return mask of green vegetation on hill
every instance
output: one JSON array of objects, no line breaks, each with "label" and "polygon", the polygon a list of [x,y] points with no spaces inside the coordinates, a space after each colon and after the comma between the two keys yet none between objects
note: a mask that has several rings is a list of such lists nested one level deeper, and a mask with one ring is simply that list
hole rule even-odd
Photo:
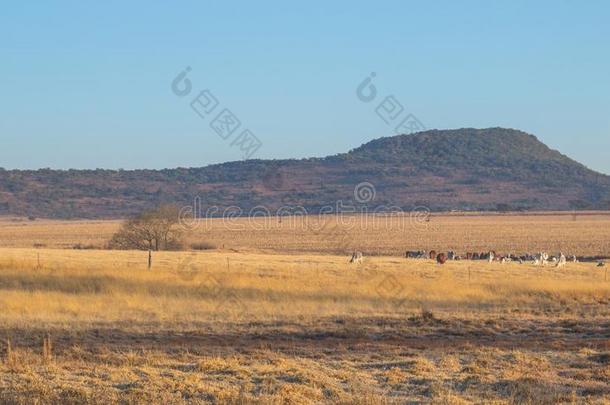
[{"label": "green vegetation on hill", "polygon": [[226,207],[236,205],[246,211],[257,205],[266,205],[271,211],[283,205],[302,205],[312,212],[324,205],[334,205],[337,200],[352,201],[354,185],[366,181],[376,187],[376,200],[369,202],[370,207],[381,204],[397,206],[407,210],[423,204],[434,210],[468,209],[487,210],[533,209],[541,210],[590,209],[610,209],[610,177],[593,171],[545,145],[532,135],[516,130],[499,128],[479,129],[466,128],[454,130],[431,130],[409,135],[401,135],[373,140],[347,153],[323,158],[295,160],[255,160],[226,163],[199,168],[182,168],[158,170],[10,170],[0,170],[0,214],[28,215],[59,218],[87,217],[92,218],[124,217],[164,203],[189,204],[199,195],[204,209],[210,206]]}]

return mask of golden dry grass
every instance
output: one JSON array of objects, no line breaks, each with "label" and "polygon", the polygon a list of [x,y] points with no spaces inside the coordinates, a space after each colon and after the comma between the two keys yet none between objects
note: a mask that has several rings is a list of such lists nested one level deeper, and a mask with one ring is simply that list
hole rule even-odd
[{"label": "golden dry grass", "polygon": [[[428,260],[410,260],[390,256],[366,257],[363,265],[349,265],[345,256],[310,254],[272,254],[249,251],[164,252],[154,254],[152,271],[146,270],[147,252],[0,248],[0,337],[10,339],[11,355],[3,343],[4,358],[0,370],[0,401],[8,403],[348,403],[374,404],[415,402],[436,403],[604,403],[610,400],[610,284],[604,271],[589,263],[569,264],[562,269],[525,265],[459,261],[440,266]],[[52,358],[43,356],[41,339],[49,333],[53,343]]]},{"label": "golden dry grass", "polygon": [[75,244],[90,245],[102,247],[120,227],[121,221],[96,221],[76,220],[72,221],[42,220],[29,221],[23,218],[0,218],[0,247],[34,247],[38,246],[53,248],[72,248]]},{"label": "golden dry grass", "polygon": [[[446,310],[452,313],[481,308],[503,312],[533,304],[535,309],[544,303],[552,304],[562,300],[581,304],[570,308],[577,310],[606,299],[610,290],[606,269],[597,268],[594,263],[577,263],[561,268],[552,266],[538,267],[531,264],[506,264],[471,261],[457,261],[441,266],[429,260],[410,260],[392,257],[367,257],[363,265],[351,265],[345,256],[317,255],[286,255],[207,251],[203,252],[155,252],[153,256],[153,270],[147,271],[147,252],[58,250],[48,249],[0,249],[0,287],[5,291],[0,299],[6,321],[14,313],[18,320],[54,321],[75,320],[116,321],[132,312],[136,319],[188,321],[223,319],[233,321],[245,318],[277,317],[283,320],[303,316],[341,316],[357,313],[361,316],[399,316],[424,306],[438,313]],[[227,299],[226,314],[220,299]]]},{"label": "golden dry grass", "polygon": [[[219,248],[243,250],[259,250],[289,253],[343,253],[356,249],[361,250],[368,254],[387,255],[402,255],[405,250],[434,249],[438,250],[479,251],[495,250],[506,253],[520,253],[541,251],[560,252],[582,255],[610,255],[610,212],[583,212],[579,213],[488,214],[432,214],[428,223],[420,217],[408,215],[396,218],[366,216],[344,217],[341,221],[335,216],[309,217],[304,221],[300,219],[257,218],[249,219],[244,218],[227,221],[216,219],[201,221],[195,229],[187,234],[188,242],[207,242]],[[51,221],[45,220],[29,221],[12,218],[0,220],[0,247],[32,247],[36,245],[52,248],[70,248],[78,244],[102,247],[119,227],[120,221]]]},{"label": "golden dry grass", "polygon": [[[609,213],[555,214],[545,215],[432,215],[430,222],[369,217],[364,227],[332,217],[301,223],[288,220],[239,219],[228,224],[218,220],[207,222],[186,235],[190,242],[206,242],[220,248],[202,252],[155,252],[152,271],[146,269],[148,253],[71,249],[74,245],[102,247],[119,225],[119,221],[27,221],[5,218],[0,225],[0,284],[0,330],[2,361],[0,368],[0,403],[345,403],[380,404],[413,402],[436,403],[607,403],[610,399],[610,283],[605,269],[596,268],[594,263],[570,263],[561,269],[528,265],[459,261],[440,266],[428,260],[407,260],[400,257],[406,249],[519,252],[543,250],[589,255],[609,255],[610,223]],[[345,253],[358,248],[366,253],[363,265],[348,265]],[[42,345],[47,334],[52,338],[52,353]]]}]

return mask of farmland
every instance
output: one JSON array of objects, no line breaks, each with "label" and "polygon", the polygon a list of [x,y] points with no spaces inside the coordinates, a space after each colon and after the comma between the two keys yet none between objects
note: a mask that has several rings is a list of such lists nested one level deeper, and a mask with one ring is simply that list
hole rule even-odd
[{"label": "farmland", "polygon": [[[333,216],[316,216],[306,219],[280,220],[276,217],[258,218],[212,219],[195,221],[186,235],[188,243],[205,242],[219,249],[273,252],[278,253],[345,253],[351,250],[360,250],[368,254],[398,256],[410,249],[455,250],[459,252],[495,250],[506,253],[548,251],[555,254],[561,250],[567,254],[590,255],[610,255],[610,212],[499,214],[427,214],[423,217],[406,215],[401,217],[347,216],[340,218]],[[0,221],[0,247],[36,247],[69,249],[80,246],[102,248],[119,226],[121,221],[62,221],[7,218]]]},{"label": "farmland", "polygon": [[[342,403],[385,404],[413,402],[438,403],[607,403],[610,399],[610,284],[606,269],[591,263],[569,263],[563,268],[534,266],[530,264],[451,261],[441,267],[430,260],[408,260],[401,257],[405,249],[532,251],[543,250],[592,255],[609,254],[610,218],[604,212],[584,215],[438,215],[425,222],[409,222],[409,228],[390,227],[379,218],[368,222],[366,229],[345,225],[337,217],[303,230],[284,220],[267,227],[244,222],[237,228],[215,220],[189,231],[188,241],[209,243],[206,251],[154,252],[151,270],[147,270],[147,252],[71,248],[76,245],[100,248],[120,224],[116,221],[34,221],[7,219],[0,224],[0,329],[2,360],[0,367],[0,402],[17,403]],[[351,266],[345,253],[353,249],[365,251],[365,261]],[[43,351],[43,337],[53,342],[50,354]]]}]

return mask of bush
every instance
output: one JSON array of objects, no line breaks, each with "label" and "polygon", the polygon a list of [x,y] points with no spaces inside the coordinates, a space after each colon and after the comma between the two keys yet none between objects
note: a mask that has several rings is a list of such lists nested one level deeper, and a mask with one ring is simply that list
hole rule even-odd
[{"label": "bush", "polygon": [[215,249],[218,247],[217,246],[209,242],[203,241],[198,241],[200,242],[195,242],[190,245],[191,249],[194,250],[210,250]]},{"label": "bush", "polygon": [[84,245],[86,244],[77,243],[71,247],[76,250],[92,250],[97,249],[99,248],[91,244]]},{"label": "bush", "polygon": [[153,210],[147,211],[140,214],[135,217],[124,222],[118,232],[114,234],[107,246],[111,249],[136,250],[180,250],[184,247],[181,238],[182,234],[179,224],[179,208],[172,206],[163,206]]}]

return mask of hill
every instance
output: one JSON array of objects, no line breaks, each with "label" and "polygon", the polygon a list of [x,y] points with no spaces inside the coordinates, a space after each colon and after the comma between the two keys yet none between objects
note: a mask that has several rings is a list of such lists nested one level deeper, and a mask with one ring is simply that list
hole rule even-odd
[{"label": "hill", "polygon": [[0,170],[0,214],[64,218],[112,218],[123,217],[162,203],[190,204],[197,195],[203,208],[238,206],[246,213],[255,206],[266,206],[271,212],[284,205],[300,205],[315,213],[325,205],[334,206],[339,199],[347,204],[355,202],[354,189],[359,183],[368,182],[374,187],[374,200],[367,196],[366,205],[371,209],[383,205],[409,210],[417,206],[425,206],[434,211],[449,210],[543,210],[610,209],[610,177],[596,172],[541,143],[536,137],[521,131],[500,128],[478,129],[467,128],[454,130],[435,130],[376,139],[346,153],[327,157],[295,160],[251,160],[212,165],[200,168],[182,168],[159,170]]}]

